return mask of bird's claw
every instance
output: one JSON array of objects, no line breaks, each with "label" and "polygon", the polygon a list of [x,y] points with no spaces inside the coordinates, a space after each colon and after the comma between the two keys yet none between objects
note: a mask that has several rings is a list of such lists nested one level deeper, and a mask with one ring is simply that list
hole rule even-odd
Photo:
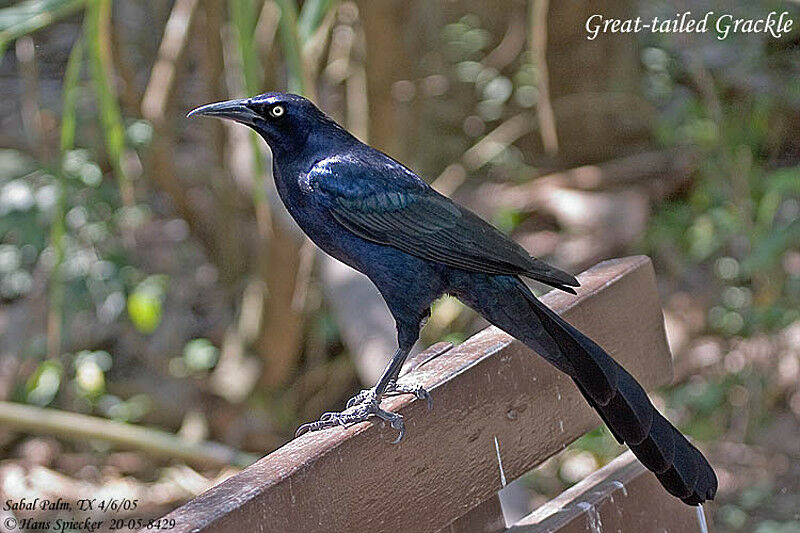
[{"label": "bird's claw", "polygon": [[[384,410],[379,407],[379,399],[374,388],[363,390],[349,400],[344,411],[340,412],[324,412],[318,421],[301,425],[296,432],[296,437],[308,432],[321,430],[338,426],[348,427],[354,424],[367,420],[371,415],[390,423],[399,433],[393,444],[399,443],[405,433],[404,421],[401,415]],[[391,382],[383,395],[413,394],[417,399],[426,401],[428,409],[432,408],[432,398],[429,392],[419,385],[408,385]]]},{"label": "bird's claw", "polygon": [[323,414],[320,420],[302,425],[297,429],[295,436],[298,437],[304,433],[321,430],[337,426],[347,427],[365,421],[371,416],[377,417],[384,421],[389,422],[391,426],[399,432],[398,437],[391,443],[395,444],[401,441],[405,433],[405,429],[402,415],[383,410],[379,407],[377,401],[370,401],[350,406],[342,412],[328,412]]},{"label": "bird's claw", "polygon": [[412,385],[396,384],[391,390],[387,391],[387,394],[395,395],[398,394],[413,394],[417,399],[426,401],[427,409],[431,411],[433,404],[433,400],[431,394],[426,389],[419,385]]},{"label": "bird's claw", "polygon": [[[398,384],[397,382],[391,382],[385,391],[384,396],[389,396],[403,394],[413,394],[417,399],[426,400],[428,410],[432,409],[433,403],[432,397],[426,389],[419,385]],[[363,389],[356,395],[348,400],[346,407],[349,408],[364,403],[372,401],[376,401],[375,389]]]}]

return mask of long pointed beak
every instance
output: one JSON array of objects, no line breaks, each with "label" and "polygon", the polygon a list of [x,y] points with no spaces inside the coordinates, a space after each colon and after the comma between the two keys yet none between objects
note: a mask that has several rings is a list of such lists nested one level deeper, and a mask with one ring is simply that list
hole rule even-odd
[{"label": "long pointed beak", "polygon": [[187,114],[187,119],[196,116],[208,116],[233,120],[245,124],[253,124],[257,115],[248,105],[249,99],[238,99],[204,105],[194,109]]}]

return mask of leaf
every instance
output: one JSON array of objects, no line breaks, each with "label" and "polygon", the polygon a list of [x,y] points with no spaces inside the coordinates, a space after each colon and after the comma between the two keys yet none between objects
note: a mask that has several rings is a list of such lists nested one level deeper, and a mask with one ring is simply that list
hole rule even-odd
[{"label": "leaf", "polygon": [[[244,88],[246,95],[252,95],[260,93],[262,88],[261,67],[254,39],[254,34],[257,18],[253,3],[249,0],[234,0],[229,3],[229,11],[241,64]],[[256,132],[250,132],[250,138],[253,154],[255,181],[253,189],[253,197],[257,212],[267,206],[265,164],[262,156],[261,145],[261,140]]]},{"label": "leaf", "polygon": [[183,349],[183,355],[187,368],[193,371],[204,371],[212,369],[217,363],[219,356],[219,351],[208,339],[202,338],[190,340]]},{"label": "leaf", "polygon": [[275,0],[281,11],[279,23],[279,33],[282,44],[284,56],[286,60],[289,80],[288,85],[289,92],[309,96],[308,91],[312,90],[306,74],[303,60],[301,43],[298,31],[298,12],[295,0]]},{"label": "leaf", "polygon": [[26,402],[41,406],[45,406],[52,402],[59,390],[61,381],[62,369],[61,365],[56,361],[52,361],[48,360],[40,363],[33,375],[28,380],[26,386]]},{"label": "leaf", "polygon": [[61,334],[63,314],[63,281],[60,274],[65,254],[64,238],[66,233],[66,180],[64,162],[67,155],[74,146],[76,126],[76,104],[84,47],[82,35],[74,44],[70,53],[64,77],[63,102],[60,147],[61,166],[56,173],[57,201],[49,238],[55,254],[55,259],[49,279],[48,295],[49,315],[47,330],[49,356],[55,357],[61,350]]},{"label": "leaf", "polygon": [[297,25],[299,40],[304,43],[309,40],[334,4],[333,0],[306,0],[303,4],[301,11],[299,15]]},{"label": "leaf", "polygon": [[129,316],[135,327],[141,332],[147,334],[152,333],[159,325],[162,317],[165,286],[166,280],[164,276],[150,276],[139,285],[128,298],[127,303],[127,308]]},{"label": "leaf", "polygon": [[41,29],[60,19],[70,15],[84,6],[85,0],[29,0],[0,10],[0,58],[2,57],[8,44],[20,37]]},{"label": "leaf", "polygon": [[127,207],[131,207],[134,202],[133,188],[124,168],[123,162],[125,147],[125,134],[120,109],[112,88],[113,72],[111,65],[110,37],[108,33],[110,24],[111,6],[110,0],[95,0],[90,4],[84,23],[84,30],[87,41],[93,82],[99,102],[101,123],[103,128],[105,144],[113,170],[118,182],[123,203]]}]

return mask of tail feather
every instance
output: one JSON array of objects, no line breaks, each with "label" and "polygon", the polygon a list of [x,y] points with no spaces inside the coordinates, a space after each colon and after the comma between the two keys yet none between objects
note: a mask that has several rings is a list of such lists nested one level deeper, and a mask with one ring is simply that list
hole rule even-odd
[{"label": "tail feather", "polygon": [[588,402],[598,413],[618,441],[627,444],[644,466],[655,473],[657,478],[668,492],[692,506],[714,498],[717,487],[717,479],[713,469],[699,450],[695,447],[655,409],[641,385],[599,346],[536,299],[529,291],[525,290],[533,311],[545,330],[553,339],[571,368],[570,375]]},{"label": "tail feather", "polygon": [[595,402],[600,405],[606,405],[612,398],[617,388],[617,365],[604,364],[609,357],[599,346],[566,322],[534,297],[525,286],[524,291],[532,304],[531,308],[538,318],[546,332],[552,337],[574,370],[572,377],[581,384],[582,389]]}]

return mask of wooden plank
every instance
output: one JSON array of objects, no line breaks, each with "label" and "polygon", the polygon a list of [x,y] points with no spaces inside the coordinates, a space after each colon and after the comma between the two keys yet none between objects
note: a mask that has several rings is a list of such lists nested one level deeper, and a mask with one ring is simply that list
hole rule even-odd
[{"label": "wooden plank", "polygon": [[[426,412],[425,403],[403,396],[387,400],[384,405],[405,415],[407,431],[404,441],[391,446],[395,431],[376,422],[303,435],[167,516],[176,520],[176,531],[370,531],[440,530],[494,495],[501,487],[502,476],[508,482],[526,473],[600,422],[570,380],[527,348],[496,328],[487,328],[457,347],[425,363],[402,379],[420,383],[432,392],[434,408]],[[554,292],[543,297],[545,302],[602,345],[648,388],[670,381],[671,365],[651,262],[640,256],[603,262],[579,276],[582,286],[577,297]]]},{"label": "wooden plank", "polygon": [[499,495],[496,493],[442,530],[440,533],[499,533],[506,530],[506,526],[505,519],[503,514]]},{"label": "wooden plank", "polygon": [[704,514],[699,508],[687,506],[664,491],[655,477],[638,462],[629,450],[604,467],[533,512],[508,529],[508,533],[578,533],[608,531],[635,532],[658,531],[691,532],[706,532],[710,530]]}]

